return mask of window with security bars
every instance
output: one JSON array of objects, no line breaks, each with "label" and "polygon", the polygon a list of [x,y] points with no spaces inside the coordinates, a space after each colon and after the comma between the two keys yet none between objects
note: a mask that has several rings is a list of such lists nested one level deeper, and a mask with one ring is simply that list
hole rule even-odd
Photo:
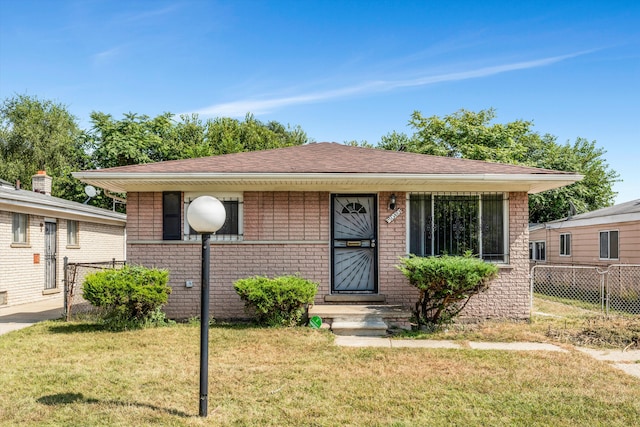
[{"label": "window with security bars", "polygon": [[535,261],[546,261],[546,241],[530,241],[529,244],[529,259]]},{"label": "window with security bars", "polygon": [[467,250],[487,261],[508,262],[507,244],[505,242],[507,231],[506,210],[508,200],[503,193],[465,194],[420,193],[409,195],[409,253],[420,256],[447,255],[463,255]]},{"label": "window with security bars", "polygon": [[[210,194],[214,197],[221,201],[225,209],[226,216],[225,223],[216,233],[211,236],[211,241],[236,241],[242,239],[242,210],[243,204],[241,196],[234,196]],[[185,194],[184,213],[184,240],[199,240],[200,236],[196,231],[191,228],[186,219],[186,213],[190,202],[196,199],[200,195],[195,195]]]}]

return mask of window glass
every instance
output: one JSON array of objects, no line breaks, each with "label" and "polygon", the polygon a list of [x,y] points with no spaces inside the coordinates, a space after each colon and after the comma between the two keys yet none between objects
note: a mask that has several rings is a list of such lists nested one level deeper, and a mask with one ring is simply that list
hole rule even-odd
[{"label": "window glass", "polygon": [[618,231],[610,231],[609,234],[609,258],[612,259],[617,259],[619,258],[618,249]]},{"label": "window glass", "polygon": [[486,194],[482,196],[482,215],[481,219],[482,235],[482,252],[484,260],[501,261],[504,259],[505,249],[504,232],[505,226],[503,194]]},{"label": "window glass", "polygon": [[546,241],[534,241],[529,243],[529,260],[544,261],[546,260]]},{"label": "window glass", "polygon": [[609,239],[608,232],[604,231],[606,232],[600,232],[600,258],[603,259],[608,259],[609,257],[609,249],[608,245],[609,243]]},{"label": "window glass", "polygon": [[546,242],[536,242],[536,259],[542,261],[546,260]]},{"label": "window glass", "polygon": [[563,256],[570,256],[571,254],[571,234],[560,234],[560,255]]},{"label": "window glass", "polygon": [[15,213],[13,214],[12,229],[12,243],[27,243],[27,236],[28,218],[28,214]]},{"label": "window glass", "polygon": [[182,240],[181,205],[181,192],[163,192],[163,240]]},{"label": "window glass", "polygon": [[67,223],[67,245],[70,246],[75,246],[79,245],[78,232],[78,221],[68,220]]},{"label": "window glass", "polygon": [[409,200],[409,252],[419,256],[444,255],[462,255],[468,251],[488,261],[508,262],[505,247],[506,224],[504,210],[506,200],[503,194],[411,194]]},{"label": "window glass", "polygon": [[428,256],[432,255],[432,249],[431,245],[432,235],[432,212],[431,214],[432,200],[431,195],[411,195],[409,202],[410,218],[410,228],[409,233],[410,253],[421,256]]},{"label": "window glass", "polygon": [[196,231],[191,228],[186,219],[186,213],[190,202],[203,195],[209,195],[215,197],[222,202],[225,209],[226,216],[225,223],[216,233],[211,236],[211,241],[234,240],[241,240],[242,236],[242,209],[243,205],[241,193],[224,193],[220,194],[190,193],[185,193],[184,200],[184,221],[183,228],[185,240],[199,240],[200,236]]},{"label": "window glass", "polygon": [[600,259],[619,259],[619,232],[616,230],[612,231],[600,231]]}]

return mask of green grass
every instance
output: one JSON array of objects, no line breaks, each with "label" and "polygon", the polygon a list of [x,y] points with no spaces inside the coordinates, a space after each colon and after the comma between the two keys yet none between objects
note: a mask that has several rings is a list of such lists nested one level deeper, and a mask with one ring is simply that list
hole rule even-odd
[{"label": "green grass", "polygon": [[495,320],[476,323],[460,323],[452,325],[443,325],[434,331],[415,331],[400,333],[399,339],[441,339],[462,341],[486,341],[509,342],[517,341],[546,342],[600,348],[629,349],[640,349],[640,315],[620,314],[605,316],[598,309],[590,310],[582,306],[578,306],[561,301],[556,298],[536,295],[534,302],[534,313],[529,322],[516,322],[508,320]]},{"label": "green grass", "polygon": [[127,426],[156,425],[179,426],[446,426],[454,425],[475,426],[627,426],[640,424],[640,381],[578,352],[556,353],[431,349],[346,348],[334,346],[331,333],[301,328],[281,329],[223,326],[210,328],[209,417],[198,418],[199,326],[192,324],[127,332],[107,332],[87,322],[45,322],[30,328],[0,336],[0,424],[26,426]]}]

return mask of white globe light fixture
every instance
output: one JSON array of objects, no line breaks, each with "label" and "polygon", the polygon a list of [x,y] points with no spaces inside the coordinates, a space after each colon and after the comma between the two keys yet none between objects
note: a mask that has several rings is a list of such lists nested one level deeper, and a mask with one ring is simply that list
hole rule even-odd
[{"label": "white globe light fixture", "polygon": [[224,225],[226,218],[226,212],[223,204],[216,198],[209,196],[201,196],[192,201],[187,210],[187,220],[191,228],[202,234],[201,283],[201,314],[200,319],[201,323],[200,346],[200,390],[199,413],[201,417],[207,417],[208,395],[208,351],[209,329],[209,312],[210,262],[210,236],[217,231]]},{"label": "white globe light fixture", "polygon": [[216,198],[209,196],[200,196],[190,203],[187,212],[187,220],[192,229],[202,234],[209,233],[214,233],[222,227],[226,219],[226,212],[223,204]]}]

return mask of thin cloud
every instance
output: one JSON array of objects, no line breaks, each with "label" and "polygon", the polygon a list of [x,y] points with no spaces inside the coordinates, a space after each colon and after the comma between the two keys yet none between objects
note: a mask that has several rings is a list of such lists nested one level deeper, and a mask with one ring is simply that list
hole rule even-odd
[{"label": "thin cloud", "polygon": [[438,83],[465,80],[486,77],[508,72],[548,66],[561,61],[589,53],[588,51],[534,60],[481,68],[472,70],[401,80],[384,80],[372,81],[344,88],[285,97],[266,99],[251,99],[217,104],[192,112],[204,117],[241,117],[250,112],[257,115],[269,113],[276,109],[295,105],[306,104],[357,95],[382,92],[400,88],[425,86]]},{"label": "thin cloud", "polygon": [[146,11],[138,13],[131,13],[126,15],[122,17],[122,22],[132,22],[145,21],[155,17],[167,15],[180,8],[180,5],[174,4],[163,8],[151,10]]},{"label": "thin cloud", "polygon": [[121,52],[123,48],[120,46],[118,46],[113,48],[102,51],[91,56],[94,65],[103,65],[108,63],[112,61],[117,57],[118,57]]}]

